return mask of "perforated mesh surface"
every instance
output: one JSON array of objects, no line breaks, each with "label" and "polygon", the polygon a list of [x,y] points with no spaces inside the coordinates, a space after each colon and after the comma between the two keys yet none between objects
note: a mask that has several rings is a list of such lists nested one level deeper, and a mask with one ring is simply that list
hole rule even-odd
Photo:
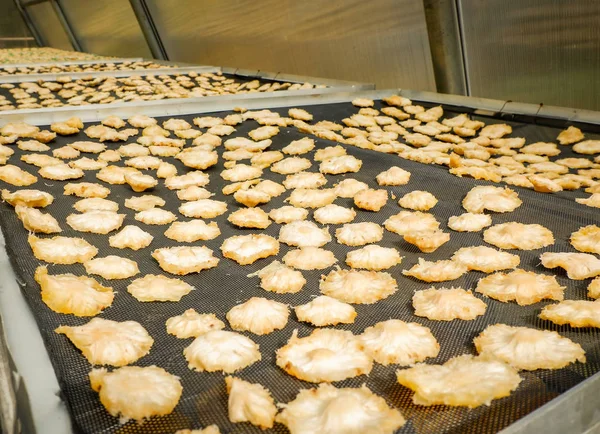
[{"label": "perforated mesh surface", "polygon": [[[228,202],[229,212],[215,219],[222,232],[221,237],[205,243],[221,260],[217,268],[182,277],[197,289],[177,303],[139,303],[125,289],[132,279],[100,282],[117,290],[114,303],[99,316],[116,321],[134,320],[143,324],[155,341],[150,353],[135,364],[140,366],[157,365],[180,377],[184,388],[182,399],[171,416],[151,419],[143,425],[132,423],[122,425],[107,413],[90,387],[87,376],[91,367],[65,336],[52,332],[59,325],[81,325],[89,320],[54,313],[42,303],[33,275],[38,264],[27,243],[27,234],[9,205],[0,203],[0,217],[9,255],[16,273],[25,284],[22,291],[34,313],[55,370],[76,431],[86,433],[169,433],[182,428],[198,428],[215,423],[225,432],[257,433],[262,431],[246,423],[233,425],[227,419],[227,396],[222,373],[196,373],[188,369],[182,352],[192,339],[180,340],[166,333],[165,320],[190,308],[203,312],[213,312],[224,322],[227,310],[253,296],[262,296],[295,306],[308,302],[318,295],[319,271],[303,271],[308,284],[297,294],[273,294],[258,288],[258,279],[245,277],[284,255],[290,249],[282,243],[279,255],[243,267],[221,256],[219,248],[225,237],[261,231],[236,229],[226,221],[227,214],[239,208],[232,197],[219,193],[225,184],[219,176],[223,163],[208,170],[212,179],[208,187],[215,194],[214,199]],[[386,231],[380,245],[397,248],[404,257],[403,263],[388,271],[398,280],[399,291],[374,305],[355,305],[358,315],[354,324],[339,326],[357,334],[377,322],[393,318],[420,323],[430,328],[442,347],[439,356],[427,363],[442,363],[454,356],[475,352],[471,340],[489,324],[502,323],[554,330],[582,345],[587,353],[587,364],[576,363],[557,371],[522,372],[522,384],[511,396],[473,410],[440,406],[423,407],[412,404],[412,392],[398,384],[395,377],[396,367],[375,365],[371,374],[336,383],[337,387],[365,385],[401,411],[408,421],[400,433],[491,433],[500,430],[600,370],[599,332],[595,330],[561,327],[539,320],[537,316],[545,302],[526,307],[486,299],[487,313],[473,321],[437,322],[414,316],[411,301],[414,291],[433,286],[402,275],[400,271],[411,267],[421,256],[431,260],[447,259],[460,247],[483,244],[482,233],[455,233],[446,228],[448,217],[462,213],[461,200],[473,186],[488,183],[450,176],[446,168],[410,162],[394,156],[348,147],[348,153],[362,159],[363,165],[360,173],[328,177],[328,187],[350,176],[376,187],[375,176],[394,164],[412,172],[409,185],[385,188],[398,198],[407,192],[418,189],[432,192],[440,201],[431,211],[441,223],[441,228],[451,233],[450,241],[431,254],[424,254],[397,235]],[[510,252],[520,254],[522,268],[548,274],[557,274],[559,282],[566,287],[565,299],[585,299],[587,281],[570,281],[562,271],[542,269],[537,259],[542,251],[574,251],[567,241],[571,233],[584,225],[598,223],[598,211],[575,203],[572,198],[586,195],[580,192],[547,195],[516,187],[524,204],[513,213],[492,215],[494,224],[511,221],[542,224],[553,231],[557,242],[548,248],[527,252]],[[112,192],[108,198],[121,203],[120,212],[127,214],[124,224],[138,225],[155,237],[150,247],[137,252],[109,248],[108,236],[84,234],[71,230],[65,220],[77,198],[62,195],[64,183],[41,179],[31,187],[46,190],[54,195],[56,201],[46,209],[60,221],[64,236],[82,237],[99,248],[98,258],[111,254],[125,256],[137,261],[142,275],[163,273],[149,253],[155,248],[178,245],[162,235],[167,226],[148,226],[134,220],[134,212],[121,204],[134,193],[126,186],[110,186]],[[248,381],[261,383],[271,391],[277,402],[285,403],[294,399],[299,389],[314,386],[289,376],[275,365],[275,351],[286,343],[295,328],[301,337],[309,334],[313,328],[297,321],[292,312],[286,328],[265,336],[247,335],[261,346],[262,360],[235,374]],[[514,123],[514,136],[524,136],[530,142],[554,139],[560,129]],[[317,119],[339,120],[356,111],[349,103],[307,107]],[[401,210],[391,198],[378,214],[357,210],[356,222],[371,221],[382,224],[385,219]],[[454,281],[434,285],[473,288],[484,273],[471,272]],[[303,136],[294,129],[285,128],[273,140],[272,149],[278,149]],[[167,190],[161,182],[154,192],[167,200],[164,208],[176,212],[180,203],[174,191]],[[350,248],[334,241],[323,247],[333,251],[341,265]],[[50,266],[50,272],[85,274],[84,267],[78,264],[70,266]],[[242,136],[258,125],[249,120],[238,127],[235,136]],[[58,138],[53,148],[87,137],[82,134],[69,138]],[[31,172],[36,171],[18,160],[23,152],[16,150],[10,161]],[[262,207],[268,210],[284,205],[285,194]],[[281,183],[285,177],[265,170],[264,177]],[[280,225],[273,223],[264,233],[277,237]],[[351,208],[352,199],[340,199],[334,202]],[[87,172],[84,181],[95,182],[95,172]],[[317,138],[317,149],[333,144]],[[182,174],[186,170],[177,160],[167,159],[175,163]],[[287,432],[278,423],[271,432]],[[564,157],[569,155],[568,147],[561,147]],[[310,171],[318,171],[318,166],[315,162]],[[337,226],[330,226],[332,236]]]}]

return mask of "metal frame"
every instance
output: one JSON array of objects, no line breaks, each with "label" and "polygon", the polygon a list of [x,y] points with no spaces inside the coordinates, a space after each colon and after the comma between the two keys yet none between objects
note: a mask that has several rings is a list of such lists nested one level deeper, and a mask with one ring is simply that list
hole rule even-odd
[{"label": "metal frame", "polygon": [[147,43],[150,50],[154,58],[162,60],[169,60],[169,58],[165,48],[162,42],[150,12],[144,0],[130,0],[130,3]]},{"label": "metal frame", "polygon": [[[387,90],[354,92],[343,90],[326,93],[312,93],[305,91],[292,92],[281,98],[268,93],[260,94],[256,97],[244,94],[227,97],[211,97],[175,100],[165,100],[148,103],[120,103],[105,105],[77,107],[67,107],[49,110],[25,110],[8,112],[2,116],[5,122],[23,121],[38,125],[44,125],[76,115],[81,117],[85,122],[98,121],[110,114],[125,117],[140,113],[152,116],[170,116],[230,110],[237,106],[255,109],[347,102],[359,97],[378,99],[394,93],[419,101],[452,106],[482,115],[518,115],[529,116],[536,122],[545,119],[555,119],[600,125],[600,112],[504,101],[410,90]],[[58,386],[34,319],[13,277],[12,271],[9,266],[0,286],[6,286],[0,293],[0,312],[11,326],[6,330],[9,344],[13,342],[18,343],[18,356],[13,355],[17,366],[26,380],[33,375],[31,394],[39,405],[53,409],[53,418],[64,424],[59,429],[55,423],[52,428],[47,428],[44,417],[35,419],[37,427],[44,426],[44,433],[71,433],[71,427],[63,421],[68,419],[66,407],[56,404]],[[542,432],[559,434],[565,432],[581,434],[595,432],[600,426],[600,410],[596,404],[600,381],[600,372],[591,377],[504,429],[501,434],[521,434]],[[0,253],[0,268],[9,262],[3,249]],[[34,361],[28,356],[34,352],[38,356]],[[39,373],[46,373],[41,379]]]}]

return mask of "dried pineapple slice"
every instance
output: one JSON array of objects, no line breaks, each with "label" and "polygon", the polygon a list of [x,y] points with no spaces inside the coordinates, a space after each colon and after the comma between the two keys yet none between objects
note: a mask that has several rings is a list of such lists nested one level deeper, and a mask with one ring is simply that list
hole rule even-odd
[{"label": "dried pineapple slice", "polygon": [[142,192],[152,188],[156,186],[158,182],[155,178],[150,175],[147,175],[139,173],[131,173],[125,175],[125,181],[131,188],[135,192]]},{"label": "dried pineapple slice", "polygon": [[439,223],[432,214],[418,211],[413,212],[409,211],[401,211],[401,212],[388,218],[383,224],[388,231],[403,235],[409,234],[414,232],[429,231],[435,231],[439,229]]},{"label": "dried pineapple slice", "polygon": [[261,281],[260,285],[264,290],[277,293],[296,293],[300,291],[306,283],[306,280],[300,271],[294,270],[278,261],[273,261],[272,263],[260,270],[254,273],[248,274],[247,277],[251,277],[258,276]]},{"label": "dried pineapple slice", "polygon": [[251,138],[256,141],[260,141],[268,139],[278,134],[279,132],[279,128],[275,126],[263,126],[249,132],[248,135]]},{"label": "dried pineapple slice", "polygon": [[319,287],[322,294],[333,297],[343,302],[357,304],[372,304],[380,300],[387,298],[398,290],[397,283],[395,279],[388,273],[382,272],[358,270],[343,270],[338,268],[326,275],[322,275]]},{"label": "dried pineapple slice", "polygon": [[487,210],[500,213],[511,212],[518,208],[522,203],[516,192],[506,187],[482,186],[476,186],[469,191],[462,202],[463,208],[470,213],[479,214]]},{"label": "dried pineapple slice", "polygon": [[[39,168],[51,165],[61,164],[63,162],[59,159],[45,154],[29,154],[23,155],[20,159],[26,163],[39,167]],[[0,154],[0,158],[2,157]]]},{"label": "dried pineapple slice", "polygon": [[469,213],[464,213],[459,216],[453,216],[449,218],[448,223],[448,227],[453,230],[459,232],[476,232],[481,230],[486,227],[491,226],[492,222],[491,216],[484,214],[475,214],[467,212]]},{"label": "dried pineapple slice", "polygon": [[449,241],[451,235],[438,230],[432,231],[420,231],[407,233],[403,235],[405,241],[418,247],[422,252],[431,253],[437,250],[442,245]]},{"label": "dried pineapple slice", "polygon": [[540,313],[539,318],[551,321],[556,324],[561,325],[568,324],[572,327],[600,327],[600,301],[572,300],[567,300],[559,303],[545,306]]},{"label": "dried pineapple slice", "polygon": [[183,390],[179,378],[154,365],[146,367],[128,366],[109,372],[104,369],[94,369],[89,375],[92,388],[99,393],[100,400],[108,412],[115,417],[120,416],[120,421],[124,423],[132,419],[141,422],[153,416],[163,416],[172,413],[179,401]]},{"label": "dried pineapple slice", "polygon": [[180,200],[185,201],[193,201],[203,199],[209,199],[214,194],[204,188],[196,186],[191,186],[184,189],[177,191],[177,196]]},{"label": "dried pineapple slice", "polygon": [[397,186],[404,185],[408,183],[410,179],[411,173],[397,166],[394,166],[389,169],[383,172],[379,173],[376,177],[378,184],[382,186]]},{"label": "dried pineapple slice", "polygon": [[28,186],[37,182],[38,178],[26,171],[25,171],[14,165],[8,164],[0,166],[0,180],[12,185],[17,186]]},{"label": "dried pineapple slice", "polygon": [[165,180],[165,185],[168,189],[173,190],[178,190],[186,188],[191,186],[195,186],[202,187],[208,184],[210,179],[208,174],[200,171],[193,171],[187,173],[183,175],[174,176],[170,177]]},{"label": "dried pineapple slice", "polygon": [[534,250],[554,244],[554,237],[551,231],[543,226],[536,224],[525,224],[514,222],[507,222],[509,223],[498,224],[486,229],[483,234],[484,241],[502,249]]},{"label": "dried pineapple slice", "polygon": [[81,182],[79,183],[67,183],[64,187],[64,195],[74,195],[81,198],[103,198],[107,197],[110,193],[110,189],[96,183]]},{"label": "dried pineapple slice", "polygon": [[142,302],[161,301],[180,301],[182,297],[188,294],[192,291],[193,287],[180,279],[171,278],[161,275],[155,275],[149,274],[134,280],[127,286],[127,290],[133,297]]},{"label": "dried pineapple slice", "polygon": [[262,152],[255,153],[252,157],[250,161],[252,166],[254,166],[263,169],[268,167],[274,163],[280,161],[284,158],[283,154],[279,151],[268,151]]},{"label": "dried pineapple slice", "polygon": [[596,299],[600,298],[600,278],[594,278],[589,284],[587,288],[587,293],[588,297],[595,299]]},{"label": "dried pineapple slice", "polygon": [[226,317],[232,329],[238,331],[247,331],[259,335],[268,334],[276,330],[284,328],[287,323],[289,314],[288,306],[285,304],[259,297],[253,297],[244,303],[235,306],[227,313]]},{"label": "dried pineapple slice", "polygon": [[129,159],[125,161],[125,165],[129,167],[133,167],[141,170],[158,169],[162,161],[161,159],[153,156],[138,156]]},{"label": "dried pineapple slice", "polygon": [[177,218],[172,212],[158,208],[151,208],[146,210],[136,213],[134,218],[138,221],[150,225],[165,225],[171,223],[177,219]]},{"label": "dried pineapple slice", "polygon": [[384,399],[374,394],[365,386],[358,388],[337,388],[328,384],[321,384],[318,388],[301,390],[295,399],[284,406],[283,411],[276,416],[276,422],[286,425],[291,434],[307,434],[311,433],[334,434],[374,433],[385,434],[392,434],[406,422],[399,411],[388,406]]},{"label": "dried pineapple slice", "polygon": [[400,199],[398,203],[401,207],[415,210],[420,211],[427,211],[432,208],[437,204],[438,200],[430,192],[424,191],[415,190],[405,195]]},{"label": "dried pineapple slice", "polygon": [[341,156],[333,157],[323,161],[320,163],[319,170],[321,173],[335,175],[346,173],[358,172],[362,166],[362,161],[355,157],[350,155],[343,155]]},{"label": "dried pineapple slice", "polygon": [[69,226],[79,232],[86,232],[98,234],[107,234],[112,231],[119,229],[121,226],[126,215],[108,211],[98,211],[94,210],[85,213],[77,214],[72,214],[66,217],[66,221]]},{"label": "dried pineapple slice", "polygon": [[355,308],[349,304],[344,303],[334,298],[326,296],[318,296],[310,302],[303,305],[297,306],[294,309],[299,321],[307,322],[319,327],[331,325],[336,325],[342,323],[349,324],[354,322],[357,314]]},{"label": "dried pineapple slice", "polygon": [[218,265],[219,259],[213,256],[213,251],[204,246],[195,246],[191,247],[185,246],[175,246],[177,247],[161,248],[157,249],[152,252],[152,257],[157,260],[161,269],[172,274],[183,275],[199,272],[203,270],[216,267]]},{"label": "dried pineapple slice", "polygon": [[336,184],[334,190],[337,196],[343,198],[353,198],[359,191],[368,189],[369,188],[367,184],[363,182],[351,178],[347,178]]},{"label": "dried pineapple slice", "polygon": [[301,247],[301,248],[289,251],[282,259],[286,265],[300,270],[319,270],[331,267],[333,265],[337,262],[334,254],[330,251],[316,247]]},{"label": "dried pineapple slice", "polygon": [[274,238],[270,236],[262,234],[253,234],[241,236],[233,236],[225,240],[221,246],[221,250],[224,257],[231,259],[237,262],[241,265],[248,265],[253,263],[259,259],[266,258],[270,256],[278,254],[279,250],[279,242]]},{"label": "dried pineapple slice", "polygon": [[117,212],[119,207],[119,203],[101,198],[85,198],[76,202],[73,206],[76,210],[82,213],[93,211],[102,211]]},{"label": "dried pineapple slice", "polygon": [[563,300],[565,287],[560,286],[555,277],[526,271],[518,269],[509,273],[496,273],[479,280],[476,291],[492,298],[505,302],[514,300],[520,305],[528,305],[536,303],[544,299],[558,300],[559,301]]},{"label": "dried pineapple slice", "polygon": [[184,349],[184,355],[188,363],[189,368],[200,372],[205,371],[211,372],[220,371],[227,373],[233,373],[254,363],[261,360],[261,354],[258,347],[260,346],[247,337],[241,334],[233,332],[221,330],[213,330],[202,334],[196,338],[189,346]]},{"label": "dried pineapple slice", "polygon": [[[85,157],[69,162],[68,165],[69,167],[84,170],[99,170],[107,166],[109,164],[103,161],[99,161]],[[55,163],[51,165],[56,165]]]},{"label": "dried pineapple slice", "polygon": [[42,300],[49,308],[58,313],[71,314],[81,317],[84,316],[95,316],[111,305],[114,298],[113,288],[101,286],[97,281],[92,278],[84,276],[76,276],[72,274],[67,274],[49,275],[46,266],[39,266],[35,272],[35,279],[41,288],[41,296]]},{"label": "dried pineapple slice", "polygon": [[25,189],[17,190],[12,193],[8,190],[4,189],[1,193],[2,200],[7,202],[14,207],[21,205],[33,208],[43,208],[53,203],[54,197],[49,193],[43,191],[30,189]]},{"label": "dried pineapple slice", "polygon": [[34,235],[28,235],[28,241],[36,258],[43,261],[55,264],[61,264],[68,265],[76,263],[82,263],[96,256],[98,249],[81,238],[74,238],[58,236],[50,238],[38,238]]},{"label": "dried pineapple slice", "polygon": [[314,157],[314,161],[323,161],[335,157],[346,155],[346,149],[339,145],[331,146],[319,149],[315,152]]},{"label": "dried pineapple slice", "polygon": [[305,220],[308,215],[308,211],[303,208],[299,208],[292,206],[285,206],[278,208],[274,209],[269,212],[269,217],[274,221],[279,224],[288,223],[295,221]]},{"label": "dried pineapple slice", "polygon": [[402,270],[404,275],[410,276],[426,282],[438,282],[454,280],[465,274],[468,270],[466,266],[455,261],[449,260],[431,261],[427,261],[420,257],[418,263],[408,270]]},{"label": "dried pineapple slice", "polygon": [[253,384],[240,379],[229,376],[225,378],[228,395],[229,393],[228,406],[228,412],[229,420],[234,423],[243,422],[249,422],[264,429],[272,428],[277,410],[273,399],[269,391],[260,384]]},{"label": "dried pineapple slice", "polygon": [[49,234],[62,232],[62,231],[58,222],[53,216],[47,213],[43,213],[36,208],[32,208],[22,205],[15,205],[15,211],[17,216],[22,222],[25,229],[31,232]]},{"label": "dried pineapple slice", "polygon": [[289,197],[285,200],[293,206],[301,208],[319,208],[330,204],[335,200],[337,196],[334,189],[309,189],[299,188],[293,190]]},{"label": "dried pineapple slice", "polygon": [[138,170],[130,167],[123,167],[111,165],[106,167],[102,169],[96,174],[96,178],[107,183],[112,184],[121,185],[126,183],[125,176],[129,174],[138,173],[140,172]]},{"label": "dried pineapple slice", "polygon": [[295,174],[306,170],[310,168],[313,164],[308,159],[300,157],[289,157],[282,160],[276,162],[270,166],[270,171],[277,173],[287,175]]},{"label": "dried pineapple slice", "polygon": [[327,184],[327,180],[323,174],[316,172],[300,172],[294,174],[288,175],[283,182],[283,186],[287,189],[294,189],[298,188],[309,189],[316,189],[323,186]]},{"label": "dried pineapple slice", "polygon": [[490,405],[492,400],[508,396],[517,388],[522,379],[514,368],[498,360],[491,360],[481,357],[475,357],[471,355],[463,355],[451,359],[442,365],[434,365],[420,364],[410,368],[397,371],[397,379],[400,384],[414,391],[413,402],[418,405],[429,406],[433,405],[464,406],[470,408],[475,408],[483,404]]},{"label": "dried pineapple slice", "polygon": [[360,246],[381,241],[383,237],[383,228],[378,224],[371,222],[363,222],[359,223],[351,223],[345,224],[340,228],[336,229],[335,235],[338,243],[350,246]]},{"label": "dried pineapple slice", "polygon": [[36,140],[28,140],[26,141],[17,141],[18,147],[21,151],[36,152],[45,152],[50,150],[51,148],[45,144],[40,142]]},{"label": "dried pineapple slice", "polygon": [[141,115],[137,114],[132,116],[126,121],[135,128],[146,128],[157,124],[157,120],[153,118],[145,115]]},{"label": "dried pineapple slice", "polygon": [[347,208],[334,204],[330,204],[315,210],[314,214],[314,218],[318,223],[325,224],[339,224],[348,223],[352,221],[356,216],[356,212],[352,209]]},{"label": "dried pineapple slice", "polygon": [[172,177],[177,175],[177,167],[174,165],[170,163],[165,162],[161,162],[158,167],[157,169],[156,176],[159,178],[164,179]]},{"label": "dried pineapple slice", "polygon": [[191,243],[201,240],[211,240],[218,237],[221,233],[219,228],[216,222],[207,223],[202,220],[193,220],[185,222],[175,222],[171,224],[164,234],[168,238],[180,242],[187,242]]},{"label": "dried pineapple slice", "polygon": [[501,270],[516,268],[520,263],[520,257],[516,255],[494,249],[484,246],[473,246],[459,249],[453,255],[451,259],[467,266],[469,270],[474,270],[489,273]]},{"label": "dried pineapple slice", "polygon": [[169,318],[166,322],[166,329],[168,333],[182,339],[193,337],[197,337],[212,330],[222,330],[226,325],[213,314],[199,314],[193,309],[188,309],[183,314]]},{"label": "dried pineapple slice", "polygon": [[196,201],[190,201],[183,204],[179,207],[179,212],[183,215],[190,218],[203,218],[208,219],[216,217],[226,212],[227,208],[227,203],[210,199],[201,199]]},{"label": "dried pineapple slice", "polygon": [[267,193],[256,188],[251,188],[249,189],[240,189],[234,193],[234,198],[237,202],[249,207],[254,207],[263,204],[267,203],[271,200],[271,196]]},{"label": "dried pineapple slice", "polygon": [[141,196],[133,196],[126,199],[124,203],[125,207],[132,209],[139,212],[148,210],[152,209],[156,207],[164,206],[166,202],[161,198],[157,196],[151,195],[143,195]]},{"label": "dried pineapple slice", "polygon": [[367,353],[378,363],[385,365],[396,364],[403,366],[409,366],[428,358],[437,356],[440,348],[439,344],[429,329],[417,323],[407,323],[403,321],[393,319],[380,322],[370,327],[366,328],[359,338],[363,344]]},{"label": "dried pineapple slice", "polygon": [[317,383],[338,381],[364,374],[368,374],[372,368],[372,361],[358,338],[349,331],[329,329],[316,329],[309,336],[302,338],[297,338],[297,330],[294,331],[287,344],[276,351],[276,364],[289,374],[305,381]]},{"label": "dried pineapple slice", "polygon": [[479,354],[492,357],[509,364],[517,369],[524,370],[551,369],[561,369],[576,361],[586,362],[585,352],[580,345],[560,335],[556,332],[523,327],[516,327],[503,324],[496,324],[489,326],[475,338],[473,342]]},{"label": "dried pineapple slice", "polygon": [[88,274],[96,274],[107,280],[118,279],[123,279],[131,277],[139,273],[139,269],[136,262],[127,258],[125,258],[113,255],[110,255],[105,257],[92,259],[84,262],[84,266]]},{"label": "dried pineapple slice", "polygon": [[214,425],[210,425],[203,429],[194,429],[192,430],[188,429],[184,429],[176,431],[175,434],[221,434],[221,432],[218,427],[217,425],[213,424]]},{"label": "dried pineapple slice", "polygon": [[386,190],[380,189],[364,189],[366,190],[361,190],[354,195],[354,203],[358,208],[370,211],[377,212],[383,208],[387,202],[388,198],[388,194]]},{"label": "dried pineapple slice", "polygon": [[313,139],[307,137],[303,137],[302,139],[292,141],[290,144],[282,148],[282,153],[290,155],[300,155],[309,152],[314,149],[315,143]]},{"label": "dried pineapple slice", "polygon": [[258,178],[262,175],[262,169],[255,167],[247,165],[241,164],[237,164],[232,168],[221,171],[221,177],[225,180],[232,182],[238,182],[245,181],[253,179]]},{"label": "dried pineapple slice", "polygon": [[584,139],[584,135],[579,128],[573,126],[569,126],[568,128],[560,132],[557,137],[557,141],[562,145],[567,145],[575,143],[580,141]]},{"label": "dried pineapple slice", "polygon": [[567,273],[568,279],[578,280],[582,280],[600,275],[600,260],[593,255],[584,253],[569,253],[561,252],[559,253],[549,252],[541,254],[540,258],[542,265],[547,268],[551,268],[562,267]]},{"label": "dried pineapple slice", "polygon": [[42,167],[38,172],[43,178],[53,180],[63,180],[76,179],[80,178],[84,176],[83,170],[77,168],[73,168],[66,164],[59,164],[55,165]]},{"label": "dried pineapple slice", "polygon": [[461,288],[441,288],[437,289],[433,287],[428,289],[420,291],[416,291],[412,299],[415,315],[427,318],[431,320],[447,321],[451,321],[455,319],[468,320],[474,320],[476,317],[484,314],[487,307],[483,301],[475,297],[472,293]]},{"label": "dried pineapple slice", "polygon": [[218,162],[218,155],[216,151],[210,151],[202,149],[190,148],[186,148],[185,150],[179,153],[175,158],[179,160],[186,166],[198,170],[205,170],[217,164]]},{"label": "dried pineapple slice", "polygon": [[364,247],[350,252],[346,255],[346,264],[353,268],[359,268],[376,271],[387,269],[401,263],[402,259],[397,250],[393,248],[386,248],[376,245],[368,245]]},{"label": "dried pineapple slice", "polygon": [[85,325],[73,327],[67,326],[60,326],[54,331],[59,334],[65,334],[70,341],[77,347],[92,365],[98,365],[125,366],[138,360],[149,352],[154,342],[153,338],[147,332],[142,325],[134,321],[117,322],[100,318],[94,318]]},{"label": "dried pineapple slice", "polygon": [[303,220],[301,221],[295,221],[282,226],[279,233],[279,241],[291,246],[302,247],[320,247],[331,241],[331,236],[329,233],[328,228],[322,228],[312,222]]},{"label": "dried pineapple slice", "polygon": [[133,250],[138,250],[147,247],[152,241],[154,237],[152,235],[136,226],[128,225],[121,229],[118,233],[109,237],[109,245],[112,247],[122,249],[129,248]]},{"label": "dried pineapple slice", "polygon": [[595,193],[593,194],[587,198],[577,198],[574,200],[578,203],[583,204],[587,206],[596,208],[600,208],[600,193]]}]

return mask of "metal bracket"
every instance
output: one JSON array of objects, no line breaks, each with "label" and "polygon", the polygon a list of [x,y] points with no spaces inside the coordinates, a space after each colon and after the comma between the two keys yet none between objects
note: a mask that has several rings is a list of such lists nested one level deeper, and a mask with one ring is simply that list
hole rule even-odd
[{"label": "metal bracket", "polygon": [[139,24],[153,57],[160,60],[169,60],[169,58],[163,44],[150,12],[144,0],[129,0]]}]

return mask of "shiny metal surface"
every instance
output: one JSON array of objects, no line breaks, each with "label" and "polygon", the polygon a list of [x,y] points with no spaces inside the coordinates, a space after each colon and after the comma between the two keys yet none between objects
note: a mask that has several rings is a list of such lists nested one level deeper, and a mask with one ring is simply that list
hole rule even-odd
[{"label": "shiny metal surface", "polygon": [[121,57],[151,57],[151,53],[145,40],[139,24],[128,0],[60,0],[59,3],[70,24],[71,28],[83,51],[103,55]]},{"label": "shiny metal surface", "polygon": [[18,38],[31,38],[31,35],[23,18],[13,0],[3,0],[1,3],[2,12],[0,15],[0,48],[6,48],[27,47],[36,45],[35,40],[31,39],[15,39]]},{"label": "shiny metal surface", "polygon": [[228,2],[204,0],[145,0],[170,60],[244,68],[283,71],[287,73],[375,83],[380,88],[401,86],[434,91],[435,84],[422,1],[412,0],[380,0],[367,2],[360,0],[316,0],[301,2],[293,0],[233,0]]},{"label": "shiny metal surface", "polygon": [[438,92],[443,93],[466,95],[467,91],[464,67],[461,36],[456,0],[423,0],[431,50],[434,73]]},{"label": "shiny metal surface", "polygon": [[144,0],[129,0],[130,5],[134,13],[146,42],[152,55],[155,59],[164,60],[168,59],[165,49],[160,39],[152,18],[149,13],[147,6]]},{"label": "shiny metal surface", "polygon": [[458,0],[463,39],[469,95],[598,110],[600,106],[600,55],[600,2],[591,0],[573,0],[567,1],[545,0]]},{"label": "shiny metal surface", "polygon": [[45,46],[72,51],[73,47],[70,42],[68,36],[64,30],[50,2],[45,2],[26,7],[26,11],[37,31],[40,35]]}]

